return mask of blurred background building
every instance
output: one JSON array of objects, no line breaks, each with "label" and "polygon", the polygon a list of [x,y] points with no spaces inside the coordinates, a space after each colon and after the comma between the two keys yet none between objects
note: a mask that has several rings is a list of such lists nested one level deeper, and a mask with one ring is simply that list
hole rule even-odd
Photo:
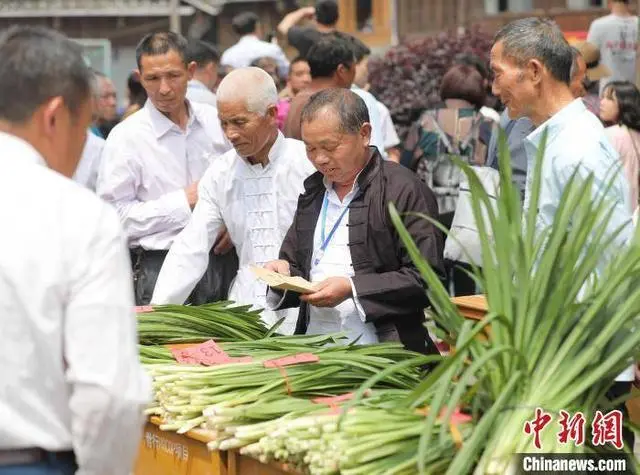
[{"label": "blurred background building", "polygon": [[[118,89],[118,97],[125,97],[126,78],[135,65],[135,46],[144,33],[171,28],[191,38],[199,38],[217,45],[221,51],[235,42],[236,38],[231,30],[231,18],[241,11],[253,11],[260,16],[266,32],[274,32],[279,21],[288,12],[301,6],[314,4],[312,0],[25,0],[0,0],[0,28],[17,23],[38,24],[51,26],[82,42],[91,65],[112,78]],[[536,15],[550,16],[556,20],[564,30],[576,37],[585,34],[591,21],[605,13],[606,0],[339,0],[341,14],[338,29],[357,35],[376,51],[409,37],[432,34],[437,32],[479,24],[487,31],[493,31],[501,25],[517,17]]]}]

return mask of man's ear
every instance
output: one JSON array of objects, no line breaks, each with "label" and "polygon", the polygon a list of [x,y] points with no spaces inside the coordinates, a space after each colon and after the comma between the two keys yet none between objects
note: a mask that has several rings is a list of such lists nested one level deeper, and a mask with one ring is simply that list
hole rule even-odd
[{"label": "man's ear", "polygon": [[268,117],[270,119],[276,120],[277,116],[277,106],[273,104],[268,106],[264,116]]},{"label": "man's ear", "polygon": [[57,132],[58,134],[59,121],[65,108],[64,99],[60,96],[56,96],[46,101],[40,108],[42,114],[43,124],[43,132],[49,137],[53,137]]},{"label": "man's ear", "polygon": [[535,85],[539,84],[542,79],[544,72],[544,65],[537,59],[532,59],[528,61],[526,68],[526,74],[530,81],[532,81]]},{"label": "man's ear", "polygon": [[188,63],[187,68],[188,76],[189,80],[193,79],[193,77],[197,68],[197,63],[194,61],[190,61],[192,62]]},{"label": "man's ear", "polygon": [[359,132],[359,135],[363,143],[363,145],[369,146],[371,137],[372,129],[371,123],[365,122],[362,126]]}]

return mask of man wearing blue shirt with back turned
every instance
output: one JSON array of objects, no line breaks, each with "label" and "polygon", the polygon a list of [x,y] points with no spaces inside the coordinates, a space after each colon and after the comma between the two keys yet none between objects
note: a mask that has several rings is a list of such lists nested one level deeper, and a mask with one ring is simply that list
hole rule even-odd
[{"label": "man wearing blue shirt with back turned", "polygon": [[[544,131],[548,133],[542,166],[541,185],[535,229],[540,232],[552,225],[556,211],[559,207],[562,194],[575,170],[580,178],[585,179],[592,173],[594,180],[591,193],[595,200],[605,194],[612,206],[607,232],[612,234],[619,228],[623,228],[612,244],[612,250],[628,245],[634,235],[626,182],[621,169],[619,157],[606,138],[602,124],[585,106],[580,98],[575,100],[569,86],[573,54],[561,31],[553,21],[536,18],[525,18],[510,23],[497,32],[491,54],[491,67],[494,73],[493,93],[501,99],[509,111],[510,118],[528,117],[536,128],[525,139],[528,168],[525,187],[524,210],[528,210],[532,191],[534,163],[537,157]],[[633,366],[619,376],[607,395],[612,400],[630,391],[634,375]],[[601,259],[601,266],[606,266],[609,253],[605,253]],[[634,437],[628,431],[624,436],[627,443]],[[626,416],[627,412],[623,403],[620,408]],[[612,188],[607,188],[612,179]]]}]

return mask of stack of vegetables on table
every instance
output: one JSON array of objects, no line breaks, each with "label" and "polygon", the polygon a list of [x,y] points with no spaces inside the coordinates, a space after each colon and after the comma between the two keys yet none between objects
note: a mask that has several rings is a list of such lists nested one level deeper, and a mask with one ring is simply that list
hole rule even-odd
[{"label": "stack of vegetables on table", "polygon": [[[609,410],[613,405],[604,396],[618,374],[639,356],[640,332],[636,328],[640,311],[640,253],[637,237],[629,248],[611,248],[617,237],[604,234],[611,204],[584,192],[593,182],[575,176],[564,195],[552,226],[543,233],[535,232],[542,159],[537,160],[533,176],[533,192],[528,210],[522,213],[517,190],[513,187],[506,146],[501,138],[501,190],[494,204],[470,167],[460,164],[470,183],[473,209],[482,247],[482,267],[473,267],[473,275],[487,296],[488,314],[480,321],[464,320],[436,274],[419,254],[392,203],[389,213],[408,251],[426,283],[439,336],[455,348],[447,357],[418,355],[391,343],[361,346],[338,335],[314,336],[281,336],[260,323],[259,313],[226,302],[199,307],[161,307],[139,315],[140,355],[154,381],[155,399],[148,412],[161,418],[163,429],[182,433],[199,426],[212,433],[211,449],[238,449],[265,462],[275,460],[289,463],[303,473],[348,475],[434,473],[460,474],[471,473],[504,474],[513,469],[517,453],[592,452],[608,449],[591,445],[561,444],[554,429],[540,432],[542,449],[522,429],[538,407],[557,417],[561,410],[593,416],[597,410]],[[200,359],[175,343],[201,343],[213,360]],[[608,253],[612,264],[603,269],[599,258]]]}]

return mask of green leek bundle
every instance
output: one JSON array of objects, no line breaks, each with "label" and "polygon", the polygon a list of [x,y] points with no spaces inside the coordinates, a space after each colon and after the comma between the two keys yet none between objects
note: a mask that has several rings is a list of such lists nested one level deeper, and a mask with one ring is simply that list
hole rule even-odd
[{"label": "green leek bundle", "polygon": [[247,341],[265,338],[274,333],[275,328],[271,330],[264,325],[260,318],[260,310],[250,310],[251,306],[234,306],[232,302],[221,301],[199,306],[161,305],[153,307],[153,311],[137,314],[139,343],[145,344],[194,343],[213,339],[217,341]]}]

